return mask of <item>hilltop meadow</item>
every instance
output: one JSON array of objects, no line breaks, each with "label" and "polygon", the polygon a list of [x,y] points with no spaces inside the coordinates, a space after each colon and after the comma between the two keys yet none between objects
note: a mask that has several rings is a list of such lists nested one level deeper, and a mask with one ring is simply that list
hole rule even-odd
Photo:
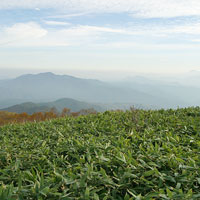
[{"label": "hilltop meadow", "polygon": [[160,199],[195,200],[200,200],[200,107],[193,108],[160,110],[141,110],[132,108],[130,111],[107,111],[103,113],[90,114],[86,116],[79,116],[75,117],[67,116],[42,122],[27,122],[23,124],[10,124],[0,127],[0,200],[72,200],[78,199],[87,200],[91,199],[98,200],[156,200]]}]

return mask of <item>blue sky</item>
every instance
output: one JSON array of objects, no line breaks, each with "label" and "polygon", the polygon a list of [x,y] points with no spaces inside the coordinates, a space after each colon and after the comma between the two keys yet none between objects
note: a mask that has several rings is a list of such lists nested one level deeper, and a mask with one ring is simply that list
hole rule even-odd
[{"label": "blue sky", "polygon": [[31,72],[50,71],[88,77],[94,75],[98,77],[97,73],[107,76],[112,76],[113,72],[118,76],[126,76],[137,72],[144,73],[180,73],[192,70],[200,70],[200,64],[199,56],[200,48],[200,0],[194,0],[118,0],[22,0],[0,0],[0,73],[3,75]]}]

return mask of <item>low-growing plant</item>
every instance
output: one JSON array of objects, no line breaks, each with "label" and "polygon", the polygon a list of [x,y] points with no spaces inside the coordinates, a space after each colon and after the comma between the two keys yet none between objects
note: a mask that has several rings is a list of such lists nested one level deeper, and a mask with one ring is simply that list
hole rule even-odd
[{"label": "low-growing plant", "polygon": [[67,117],[41,122],[7,125],[0,128],[0,200],[14,200],[74,200],[78,199],[87,200],[163,200],[200,200],[200,119],[199,121],[200,108],[191,108],[171,110],[132,110],[124,112],[119,112],[109,111],[85,116]]}]

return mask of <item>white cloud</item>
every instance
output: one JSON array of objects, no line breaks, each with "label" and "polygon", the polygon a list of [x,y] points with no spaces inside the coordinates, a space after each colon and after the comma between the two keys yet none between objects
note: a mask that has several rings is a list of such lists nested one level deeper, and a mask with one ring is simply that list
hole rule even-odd
[{"label": "white cloud", "polygon": [[103,33],[107,33],[122,34],[130,34],[130,32],[124,29],[120,29],[105,27],[97,26],[79,25],[81,26],[77,26],[67,29],[60,30],[64,33],[68,35],[74,36],[81,35],[83,36],[88,35],[88,36],[93,35],[98,35]]},{"label": "white cloud", "polygon": [[133,27],[135,28],[131,31],[138,35],[146,35],[146,36],[150,35],[155,36],[168,37],[168,36],[172,37],[176,37],[177,34],[188,35],[200,35],[200,23],[196,22],[198,23],[190,23],[175,25],[167,25],[169,26],[162,25],[156,26],[158,25],[150,25],[143,27],[144,26]]},{"label": "white cloud", "polygon": [[105,39],[113,36],[110,35],[118,35],[118,34],[122,35],[126,35],[130,34],[129,31],[123,29],[119,29],[106,27],[94,26],[80,25],[78,26],[73,26],[69,28],[61,29],[51,33],[51,36],[60,40],[65,41],[69,44],[75,46],[79,46],[83,45],[85,46],[89,45],[94,44],[100,41],[102,42],[102,39]]},{"label": "white cloud", "polygon": [[64,10],[70,14],[70,12],[89,12],[93,13],[112,12],[114,13],[119,12],[128,12],[134,16],[143,17],[166,17],[187,16],[191,16],[196,15],[200,16],[200,0],[0,0],[0,9],[26,8],[31,8],[33,9],[38,8],[42,9],[43,8],[55,8]]},{"label": "white cloud", "polygon": [[171,31],[173,34],[173,32],[176,33],[182,33],[195,35],[199,35],[200,33],[200,23],[191,23],[193,24],[180,25],[176,27],[175,26],[172,30],[169,30],[169,32]]},{"label": "white cloud", "polygon": [[[0,31],[0,45],[7,46],[19,46],[17,47],[26,46],[73,46],[90,45],[97,46],[102,43],[102,47],[109,43],[110,46],[114,48],[133,48],[139,45],[147,45],[154,44],[155,40],[153,38],[174,37],[180,34],[186,35],[190,35],[188,42],[192,42],[193,37],[196,40],[200,34],[200,24],[198,23],[175,26],[166,27],[164,26],[160,27],[154,26],[148,27],[138,26],[134,27],[118,28],[106,27],[100,26],[96,26],[82,25],[65,27],[61,26],[60,29],[52,29],[47,30],[42,27],[38,24],[33,22],[27,23],[17,23],[10,27],[6,27]],[[59,24],[59,21],[47,21],[46,23],[50,25]],[[140,39],[142,38],[146,39],[143,41]],[[64,25],[61,21],[60,25]],[[139,41],[136,39],[140,37]]]},{"label": "white cloud", "polygon": [[17,23],[9,27],[3,27],[5,28],[0,31],[0,44],[1,46],[10,45],[14,45],[19,44],[17,45],[22,45],[26,43],[28,44],[31,43],[33,44],[34,42],[35,41],[45,37],[48,33],[48,31],[43,28],[38,24],[34,22],[30,22],[28,23]]},{"label": "white cloud", "polygon": [[70,18],[82,16],[90,14],[91,13],[86,12],[82,12],[80,13],[66,14],[57,15],[53,15],[52,17],[52,15],[46,18],[61,19],[59,18],[65,19],[69,19]]},{"label": "white cloud", "polygon": [[70,23],[61,21],[44,21],[45,24],[55,26],[53,25],[58,26],[63,26],[70,25]]},{"label": "white cloud", "polygon": [[141,17],[148,18],[163,18],[183,16],[200,16],[200,1],[198,0],[141,0],[143,1],[138,1],[138,8],[136,11],[135,9],[136,13],[131,15]]},{"label": "white cloud", "polygon": [[34,38],[39,38],[45,36],[47,34],[47,30],[44,29],[40,27],[37,23],[31,22],[27,23],[17,23],[10,27],[8,27],[4,29],[5,34],[15,39],[19,39]]},{"label": "white cloud", "polygon": [[[96,42],[101,36],[105,36],[104,34],[131,34],[127,31],[122,29],[117,29],[105,27],[91,26],[72,26],[68,28],[56,29],[51,29],[48,31],[40,26],[39,24],[31,22],[27,23],[17,23],[10,27],[5,27],[0,33],[0,45],[13,46],[62,46],[77,45],[88,44]],[[57,24],[57,22],[51,21],[47,24]]]},{"label": "white cloud", "polygon": [[192,23],[193,22],[189,23],[176,25],[167,25],[169,26],[162,25],[158,26],[154,25],[145,27],[142,29],[142,27],[138,29],[138,32],[142,31],[141,34],[148,34],[148,33],[154,35],[167,37],[165,36],[174,36],[175,38],[175,34],[192,35],[200,35],[200,23]]}]

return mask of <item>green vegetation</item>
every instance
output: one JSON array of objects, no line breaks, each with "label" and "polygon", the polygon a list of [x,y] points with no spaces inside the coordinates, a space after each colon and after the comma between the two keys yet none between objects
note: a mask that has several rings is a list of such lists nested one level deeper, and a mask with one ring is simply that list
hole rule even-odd
[{"label": "green vegetation", "polygon": [[31,115],[37,112],[48,112],[53,108],[54,108],[59,112],[63,112],[61,111],[65,108],[69,108],[72,112],[78,112],[81,110],[89,109],[93,108],[94,110],[99,111],[101,112],[106,110],[107,109],[103,106],[100,106],[95,104],[91,104],[89,103],[83,102],[68,98],[64,98],[52,102],[44,103],[36,103],[28,102],[20,104],[15,105],[7,108],[1,109],[0,110],[1,111],[5,111],[19,113],[17,114],[25,112],[30,115]]},{"label": "green vegetation", "polygon": [[143,199],[147,200],[160,199],[168,199],[187,200],[200,199],[200,108],[189,108],[185,109],[150,111],[132,109],[131,111],[123,112],[118,111],[101,113],[95,115],[81,116],[75,118],[69,117],[38,123],[29,123],[22,125],[8,125],[0,128],[0,199],[3,200],[43,200],[48,199],[52,200],[85,199],[120,200]]}]

